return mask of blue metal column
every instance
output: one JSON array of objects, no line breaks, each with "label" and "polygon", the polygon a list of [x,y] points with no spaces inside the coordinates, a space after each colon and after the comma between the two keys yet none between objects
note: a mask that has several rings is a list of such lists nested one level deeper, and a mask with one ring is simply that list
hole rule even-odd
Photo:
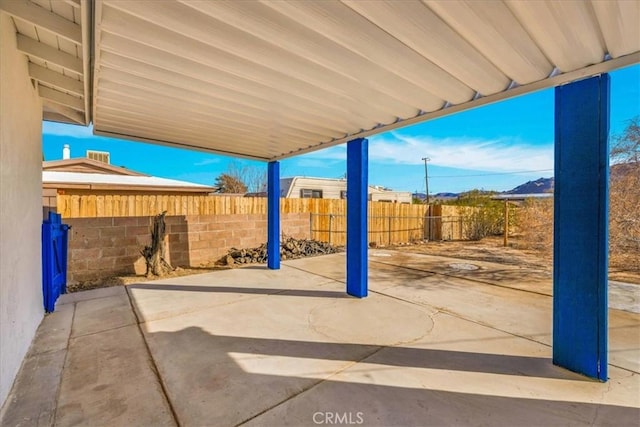
[{"label": "blue metal column", "polygon": [[347,282],[347,294],[360,298],[367,297],[368,287],[368,259],[367,255],[368,243],[368,226],[367,222],[368,210],[368,139],[360,138],[347,142],[347,256],[346,260]]},{"label": "blue metal column", "polygon": [[608,74],[598,76],[556,87],[555,116],[555,191],[554,214],[554,276],[553,299],[553,363],[568,369],[602,381],[607,381],[607,326],[608,224],[608,167],[609,93],[610,81]]},{"label": "blue metal column", "polygon": [[267,265],[269,269],[280,269],[280,181],[279,162],[268,162],[267,193],[267,219],[268,223],[267,238]]}]

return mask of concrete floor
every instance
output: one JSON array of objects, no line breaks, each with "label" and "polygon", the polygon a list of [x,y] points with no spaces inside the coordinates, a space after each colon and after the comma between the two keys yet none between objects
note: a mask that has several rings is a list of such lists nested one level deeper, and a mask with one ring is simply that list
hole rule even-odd
[{"label": "concrete floor", "polygon": [[640,314],[610,309],[610,382],[598,383],[550,364],[551,316],[550,277],[542,273],[491,263],[471,262],[480,269],[466,270],[454,259],[381,250],[370,251],[370,297],[360,300],[344,295],[344,254],[284,262],[280,271],[271,271],[259,266],[65,295],[54,313],[45,318],[2,413],[2,426],[52,425],[185,426],[380,425],[384,426],[519,425],[640,425]]}]

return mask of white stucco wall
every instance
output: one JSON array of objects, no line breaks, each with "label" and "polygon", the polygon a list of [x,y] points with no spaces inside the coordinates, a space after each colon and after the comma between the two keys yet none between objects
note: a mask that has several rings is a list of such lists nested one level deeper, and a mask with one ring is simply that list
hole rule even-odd
[{"label": "white stucco wall", "polygon": [[4,402],[43,315],[41,283],[41,260],[42,186],[41,182],[42,140],[42,108],[40,99],[28,75],[27,58],[16,50],[15,28],[13,22],[7,15],[0,13],[0,405]]}]

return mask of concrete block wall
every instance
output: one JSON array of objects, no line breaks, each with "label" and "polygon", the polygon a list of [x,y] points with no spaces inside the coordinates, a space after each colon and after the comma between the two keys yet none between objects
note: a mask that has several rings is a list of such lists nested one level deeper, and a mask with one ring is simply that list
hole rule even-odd
[{"label": "concrete block wall", "polygon": [[[107,218],[79,218],[62,220],[72,227],[69,233],[68,279],[70,283],[97,279],[119,274],[145,274],[145,262],[140,253],[142,248],[150,243],[150,227],[152,217],[109,217]],[[266,242],[267,217],[263,214],[249,215],[173,216],[166,217],[166,258],[175,267],[194,267],[206,265],[225,255],[231,247],[244,248],[255,247]],[[281,218],[283,234],[297,238],[309,238],[309,213],[297,213],[295,214],[283,214]]]}]

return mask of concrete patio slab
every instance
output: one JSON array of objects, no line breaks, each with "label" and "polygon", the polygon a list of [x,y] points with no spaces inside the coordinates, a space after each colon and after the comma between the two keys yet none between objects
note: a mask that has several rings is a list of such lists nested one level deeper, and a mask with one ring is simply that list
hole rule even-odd
[{"label": "concrete patio slab", "polygon": [[[187,279],[177,280],[173,279],[157,280],[150,283],[143,283],[127,286],[128,291],[131,295],[136,314],[141,321],[151,321],[184,314],[261,296],[280,293],[289,290],[297,290],[302,293],[309,292],[310,287],[332,281],[330,279],[317,275],[311,275],[285,266],[280,270],[270,270],[263,266],[257,265],[238,269],[225,270],[191,276]],[[344,296],[343,290],[336,290],[331,296],[340,297]]]},{"label": "concrete patio slab", "polygon": [[66,364],[63,372],[56,416],[56,425],[66,426],[75,425],[116,425],[173,426],[175,422],[150,359],[142,336],[137,325],[131,325],[70,339]]},{"label": "concrete patio slab", "polygon": [[39,327],[31,347],[26,357],[7,402],[4,406],[4,413],[0,415],[1,424],[9,426],[48,426],[53,425],[62,373],[67,351],[68,342],[72,324],[74,309],[73,305],[59,306],[56,311],[46,316]]},{"label": "concrete patio slab", "polygon": [[81,301],[76,303],[75,313],[71,337],[77,337],[113,329],[129,325],[134,325],[137,323],[131,309],[131,305],[125,291],[117,295]]},{"label": "concrete patio slab", "polygon": [[[616,381],[615,391],[581,376],[552,365],[548,347],[504,333],[443,313],[434,316],[434,327],[428,337],[410,345],[386,347],[313,388],[298,395],[247,423],[251,426],[296,425],[316,425],[328,418],[357,421],[361,419],[364,425],[388,426],[393,425],[591,425],[636,425],[638,420],[638,377],[626,371],[613,369],[611,381]],[[602,406],[598,402],[611,402],[610,406]]]},{"label": "concrete patio slab", "polygon": [[[170,400],[182,425],[237,425],[317,383],[367,356],[381,347],[414,340],[426,335],[433,325],[428,311],[404,302],[391,300],[375,295],[365,300],[334,296],[345,286],[338,281],[309,287],[304,295],[295,290],[245,300],[172,318],[149,322],[144,325],[145,336],[164,382]],[[395,329],[392,317],[408,325],[402,330]],[[146,306],[143,297],[137,300],[138,306]],[[188,348],[189,352],[176,352],[175,348]],[[242,401],[242,410],[227,410],[238,406]]]},{"label": "concrete patio slab", "polygon": [[[551,364],[551,297],[521,284],[511,287],[508,280],[488,281],[501,265],[482,264],[483,279],[476,282],[470,272],[459,278],[444,267],[433,268],[448,260],[421,255],[408,257],[395,254],[370,258],[370,297],[361,300],[345,295],[343,253],[326,256],[285,262],[281,270],[272,271],[260,266],[168,279],[106,290],[102,289],[65,296],[57,312],[45,317],[2,415],[0,425],[124,425],[151,426],[364,424],[373,426],[472,425],[637,425],[640,420],[640,314],[610,309],[610,378],[607,384],[596,382]],[[520,281],[530,280],[523,272]]]}]

